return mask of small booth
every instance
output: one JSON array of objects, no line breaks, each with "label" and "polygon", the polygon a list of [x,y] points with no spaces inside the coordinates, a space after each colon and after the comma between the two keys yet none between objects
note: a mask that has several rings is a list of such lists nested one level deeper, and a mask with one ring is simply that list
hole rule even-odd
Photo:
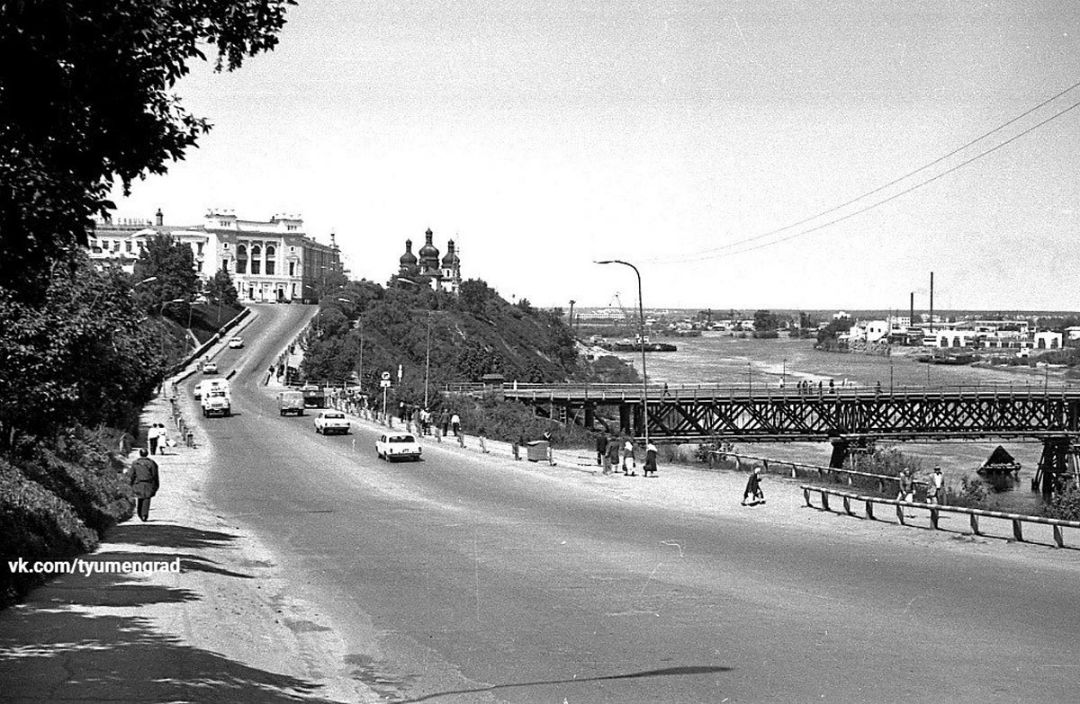
[{"label": "small booth", "polygon": [[1014,488],[1018,480],[1018,473],[1022,466],[1000,444],[991,454],[984,464],[977,469],[977,473],[996,491],[1006,491]]}]

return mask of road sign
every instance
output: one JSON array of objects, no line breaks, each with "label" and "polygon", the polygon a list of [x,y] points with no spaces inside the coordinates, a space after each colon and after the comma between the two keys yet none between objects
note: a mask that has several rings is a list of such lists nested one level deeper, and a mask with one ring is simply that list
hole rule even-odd
[{"label": "road sign", "polygon": [[391,380],[389,379],[382,379],[380,382],[380,387],[383,388],[387,388],[391,387]]},{"label": "road sign", "polygon": [[386,371],[383,371],[381,375],[381,379],[384,381],[389,381],[391,377],[390,372]]}]

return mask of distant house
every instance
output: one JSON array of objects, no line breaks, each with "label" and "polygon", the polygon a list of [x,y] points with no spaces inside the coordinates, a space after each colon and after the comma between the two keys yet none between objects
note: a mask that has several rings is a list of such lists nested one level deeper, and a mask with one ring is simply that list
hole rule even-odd
[{"label": "distant house", "polygon": [[1033,337],[1033,345],[1035,349],[1060,349],[1062,346],[1062,333],[1049,331],[1036,332]]}]

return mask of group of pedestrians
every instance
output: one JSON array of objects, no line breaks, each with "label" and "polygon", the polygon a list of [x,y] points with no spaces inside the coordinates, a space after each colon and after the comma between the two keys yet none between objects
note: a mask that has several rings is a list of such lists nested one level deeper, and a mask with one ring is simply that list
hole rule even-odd
[{"label": "group of pedestrians", "polygon": [[[946,492],[942,470],[938,465],[931,475],[926,494],[926,503],[934,505],[944,505]],[[899,489],[897,497],[899,501],[913,502],[915,494],[914,478],[912,470],[902,469],[898,476]]]},{"label": "group of pedestrians", "polygon": [[[617,436],[611,436],[601,433],[596,436],[596,444],[597,466],[603,466],[603,475],[612,475],[620,468],[624,476],[637,476],[637,465],[634,442],[628,438],[621,439]],[[658,476],[657,461],[657,447],[650,441],[645,447],[645,456],[643,464],[643,477]]]},{"label": "group of pedestrians", "polygon": [[174,442],[170,439],[165,425],[161,423],[154,423],[148,428],[147,437],[147,450],[149,455],[161,454],[165,455],[165,448],[174,446]]}]

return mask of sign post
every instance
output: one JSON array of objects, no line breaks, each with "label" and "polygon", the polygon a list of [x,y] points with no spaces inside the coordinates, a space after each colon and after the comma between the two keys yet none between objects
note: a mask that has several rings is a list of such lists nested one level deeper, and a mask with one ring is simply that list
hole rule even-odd
[{"label": "sign post", "polygon": [[387,413],[387,390],[391,385],[390,372],[384,371],[381,375],[380,385],[383,391],[383,411],[385,419],[389,420],[389,416]]}]

